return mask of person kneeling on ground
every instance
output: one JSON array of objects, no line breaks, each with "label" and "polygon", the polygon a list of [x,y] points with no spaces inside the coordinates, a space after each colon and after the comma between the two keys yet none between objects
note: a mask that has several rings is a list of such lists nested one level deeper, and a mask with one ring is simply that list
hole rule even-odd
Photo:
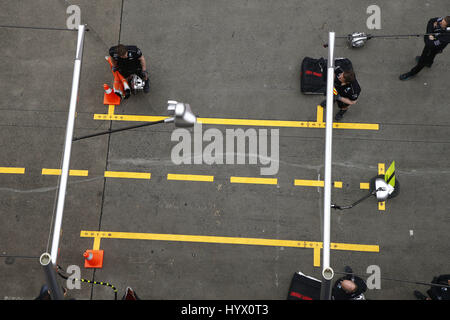
[{"label": "person kneeling on ground", "polygon": [[[334,101],[337,101],[337,104],[340,109],[338,113],[335,116],[335,121],[338,121],[342,119],[344,114],[345,114],[350,106],[356,104],[358,98],[361,92],[361,89],[353,71],[342,71],[338,66],[335,71],[335,78],[334,82],[335,90]],[[320,105],[325,108],[326,105],[326,99]]]},{"label": "person kneeling on ground", "polygon": [[145,58],[140,49],[136,46],[127,46],[120,44],[109,49],[109,54],[112,58],[111,61],[113,69],[113,72],[118,70],[120,74],[129,81],[132,75],[135,74],[145,81],[144,90],[145,94],[149,92],[149,81],[146,62]]}]

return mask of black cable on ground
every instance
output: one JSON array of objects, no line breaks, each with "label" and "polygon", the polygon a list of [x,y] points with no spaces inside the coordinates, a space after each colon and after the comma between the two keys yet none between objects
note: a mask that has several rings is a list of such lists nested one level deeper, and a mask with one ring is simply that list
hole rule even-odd
[{"label": "black cable on ground", "polygon": [[[114,292],[114,300],[117,300],[117,288],[113,285],[107,282],[103,282],[93,281],[85,279],[79,279],[73,278],[74,281],[78,281],[91,284],[100,285],[106,286],[112,288]],[[57,271],[58,275],[59,275],[66,280],[68,280],[68,276],[63,275],[60,271],[62,268],[59,266],[58,265]]]},{"label": "black cable on ground", "polygon": [[[392,281],[407,283],[414,284],[430,286],[443,287],[449,288],[450,290],[450,286],[448,285],[432,283],[423,282],[407,280],[397,279],[392,278],[380,277],[381,280],[385,280]],[[361,276],[355,273],[340,272],[336,271],[334,272],[337,274],[348,275],[352,275],[362,278],[365,276]]]}]

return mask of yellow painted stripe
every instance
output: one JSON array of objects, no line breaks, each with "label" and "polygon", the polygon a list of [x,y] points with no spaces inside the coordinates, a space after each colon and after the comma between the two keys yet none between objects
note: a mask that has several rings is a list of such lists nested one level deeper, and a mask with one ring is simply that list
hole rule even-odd
[{"label": "yellow painted stripe", "polygon": [[128,172],[109,171],[105,171],[104,176],[110,178],[124,178],[143,179],[151,179],[151,173]]},{"label": "yellow painted stripe", "polygon": [[324,122],[308,122],[308,128],[326,128],[326,123]]},{"label": "yellow painted stripe", "polygon": [[320,267],[320,263],[321,259],[320,255],[321,251],[320,248],[314,248],[313,253],[314,257],[313,262],[313,266],[316,267]]},{"label": "yellow painted stripe", "polygon": [[293,127],[304,128],[308,127],[308,122],[302,121],[296,121],[274,120],[263,120],[241,119],[232,119],[210,118],[197,118],[198,122],[204,124],[230,125],[247,126],[258,126],[281,127]]},{"label": "yellow painted stripe", "polygon": [[51,169],[43,168],[41,173],[43,174],[41,175],[60,175],[61,173],[61,169]]},{"label": "yellow painted stripe", "polygon": [[379,124],[361,123],[338,123],[334,122],[333,124],[333,128],[340,129],[350,129],[369,130],[379,130]]},{"label": "yellow painted stripe", "polygon": [[88,176],[88,170],[69,170],[69,175],[74,176]]},{"label": "yellow painted stripe", "polygon": [[298,179],[294,180],[294,185],[297,186],[303,186],[320,187],[324,187],[324,181],[318,180],[303,180]]},{"label": "yellow painted stripe", "polygon": [[[324,187],[324,181],[320,180],[305,180],[298,179],[294,180],[294,185],[297,186],[301,186],[320,187]],[[341,181],[335,181],[334,183],[334,187],[337,188],[342,188],[343,184]]]},{"label": "yellow painted stripe", "polygon": [[[269,120],[234,119],[210,118],[197,118],[198,123],[206,124],[227,125],[255,126],[262,126],[285,127],[297,127],[308,128],[308,122],[300,121],[291,121]],[[154,116],[128,115],[117,115],[99,114],[95,114],[94,117],[95,120],[113,120],[130,121],[149,122],[162,120],[168,117]]]},{"label": "yellow painted stripe", "polygon": [[383,163],[379,163],[378,166],[378,174],[381,175],[385,174],[385,164]]},{"label": "yellow painted stripe", "polygon": [[339,181],[335,181],[334,183],[334,187],[337,188],[342,188],[343,187],[343,183]]},{"label": "yellow painted stripe", "polygon": [[213,182],[214,180],[214,176],[202,175],[196,175],[176,174],[168,174],[167,176],[167,180],[189,181],[196,181],[209,182]]},{"label": "yellow painted stripe", "polygon": [[114,105],[109,105],[108,110],[108,115],[114,115],[115,107]]},{"label": "yellow painted stripe", "polygon": [[330,248],[335,250],[356,251],[375,252],[379,252],[379,246],[377,245],[356,244],[355,244],[331,243]]},{"label": "yellow painted stripe", "polygon": [[25,168],[17,167],[0,167],[0,173],[11,174],[24,174],[25,172]]},{"label": "yellow painted stripe", "polygon": [[[204,124],[225,125],[248,126],[279,127],[308,128],[325,128],[325,122],[292,121],[282,120],[267,120],[245,119],[212,118],[197,118],[197,122]],[[150,122],[163,120],[169,117],[161,116],[126,115],[104,114],[94,114],[94,120],[105,120],[128,121]],[[379,130],[379,124],[361,123],[334,123],[333,127],[337,129],[349,129],[372,130]]]},{"label": "yellow painted stripe", "polygon": [[230,183],[237,183],[256,184],[266,184],[275,185],[278,183],[278,179],[276,178],[260,178],[242,177],[230,177]]},{"label": "yellow painted stripe", "polygon": [[[42,171],[42,175],[61,175],[62,170],[60,169],[51,169],[43,168]],[[69,170],[69,175],[72,176],[88,176],[88,170]]]},{"label": "yellow painted stripe", "polygon": [[100,247],[101,237],[95,237],[94,239],[93,250],[100,250]]},{"label": "yellow painted stripe", "polygon": [[316,122],[319,123],[323,123],[324,113],[324,108],[322,106],[318,105],[317,108],[317,118]]},{"label": "yellow painted stripe", "polygon": [[94,120],[107,120],[128,121],[150,122],[151,122],[163,120],[167,118],[169,117],[159,116],[150,116],[130,115],[119,115],[99,114],[94,114]]},{"label": "yellow painted stripe", "polygon": [[[141,240],[177,241],[184,242],[216,243],[223,244],[257,245],[264,246],[272,246],[291,247],[304,248],[321,249],[323,246],[322,242],[287,240],[253,238],[228,237],[208,236],[190,235],[168,234],[142,233],[114,232],[110,232],[104,231],[100,232],[96,231],[80,231],[80,237],[96,238],[101,237],[101,238],[118,239]],[[350,244],[340,243],[331,243],[329,248],[336,250],[362,251],[369,252],[379,252],[379,245],[373,245]]]},{"label": "yellow painted stripe", "polygon": [[366,190],[370,189],[370,183],[360,183],[360,189],[368,189]]}]

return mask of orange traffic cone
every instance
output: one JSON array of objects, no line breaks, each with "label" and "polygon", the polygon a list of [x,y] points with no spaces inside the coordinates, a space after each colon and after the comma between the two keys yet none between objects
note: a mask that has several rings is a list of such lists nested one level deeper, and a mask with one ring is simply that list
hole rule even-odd
[{"label": "orange traffic cone", "polygon": [[119,105],[121,101],[121,98],[115,93],[113,89],[112,89],[106,84],[104,84],[104,91],[105,89],[104,98],[104,104],[107,105]]},{"label": "orange traffic cone", "polygon": [[103,262],[103,254],[104,254],[103,250],[86,250],[83,255],[85,259],[85,268],[102,268]]}]

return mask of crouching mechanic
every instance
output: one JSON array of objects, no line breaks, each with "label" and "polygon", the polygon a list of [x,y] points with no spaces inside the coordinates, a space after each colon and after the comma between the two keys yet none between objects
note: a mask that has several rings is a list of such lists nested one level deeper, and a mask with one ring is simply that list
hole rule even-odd
[{"label": "crouching mechanic", "polygon": [[[335,71],[334,92],[334,101],[337,101],[338,107],[340,108],[339,112],[335,116],[335,120],[338,121],[342,119],[344,114],[348,110],[349,106],[356,104],[358,98],[361,92],[361,89],[353,71],[343,71],[340,67],[336,67]],[[326,99],[320,105],[325,108],[326,105]]]},{"label": "crouching mechanic", "polygon": [[140,49],[136,46],[127,46],[120,44],[109,49],[109,54],[112,59],[109,59],[112,65],[112,69],[113,73],[117,71],[128,81],[130,80],[132,75],[134,74],[138,75],[141,79],[145,81],[144,90],[145,94],[149,92],[149,80],[145,58]]}]

